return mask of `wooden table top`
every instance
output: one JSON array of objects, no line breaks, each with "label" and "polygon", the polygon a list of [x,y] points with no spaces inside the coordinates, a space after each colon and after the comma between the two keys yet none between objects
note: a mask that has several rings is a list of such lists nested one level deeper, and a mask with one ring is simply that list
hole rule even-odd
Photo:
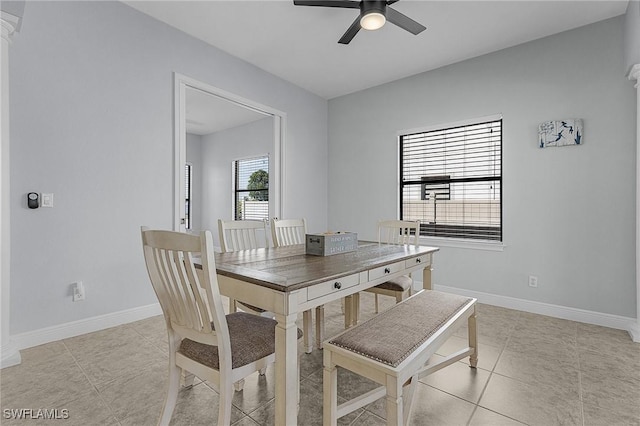
[{"label": "wooden table top", "polygon": [[265,248],[215,254],[216,268],[219,275],[226,276],[284,292],[289,292],[319,283],[387,265],[399,261],[413,258],[440,250],[434,247],[406,245],[380,244],[376,242],[359,241],[359,246],[357,251],[327,256],[306,255],[304,245],[298,245],[275,248]]}]

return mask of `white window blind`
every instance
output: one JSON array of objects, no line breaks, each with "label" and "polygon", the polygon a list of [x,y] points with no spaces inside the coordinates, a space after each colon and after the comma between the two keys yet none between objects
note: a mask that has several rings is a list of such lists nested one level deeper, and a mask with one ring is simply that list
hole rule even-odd
[{"label": "white window blind", "polygon": [[492,121],[472,122],[456,126],[409,134],[400,135],[400,219],[421,221],[421,235],[438,237],[502,241],[502,119]]}]

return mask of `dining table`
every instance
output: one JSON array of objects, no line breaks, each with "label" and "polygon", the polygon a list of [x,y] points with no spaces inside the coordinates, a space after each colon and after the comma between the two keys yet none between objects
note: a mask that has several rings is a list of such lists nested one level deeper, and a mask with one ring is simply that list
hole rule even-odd
[{"label": "dining table", "polygon": [[[305,245],[263,248],[215,254],[217,277],[221,293],[228,297],[272,312],[277,323],[275,333],[275,424],[290,426],[297,425],[299,383],[298,368],[298,328],[296,322],[299,314],[336,300],[345,299],[345,326],[349,327],[357,322],[358,310],[358,293],[393,278],[421,271],[423,289],[430,290],[433,255],[439,248],[415,245],[382,244],[377,242],[359,241],[357,250],[328,256],[307,255]],[[302,332],[310,334],[310,327]]]}]

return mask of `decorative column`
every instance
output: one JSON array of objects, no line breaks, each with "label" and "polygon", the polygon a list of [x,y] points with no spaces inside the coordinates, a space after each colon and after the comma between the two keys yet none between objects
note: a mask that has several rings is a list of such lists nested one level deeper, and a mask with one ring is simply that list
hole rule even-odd
[{"label": "decorative column", "polygon": [[9,47],[12,36],[19,27],[21,18],[3,10],[0,10],[0,17],[1,43],[0,47],[1,59],[0,76],[1,84],[0,131],[1,135],[0,152],[0,184],[1,188],[0,211],[0,240],[1,252],[0,275],[0,367],[2,368],[21,363],[20,351],[10,340],[10,224],[10,145],[9,118]]},{"label": "decorative column", "polygon": [[632,68],[629,74],[629,80],[637,80],[635,85],[637,97],[636,122],[636,144],[637,148],[636,157],[636,293],[637,305],[636,322],[630,331],[632,338],[635,342],[640,342],[640,64],[636,64]]}]

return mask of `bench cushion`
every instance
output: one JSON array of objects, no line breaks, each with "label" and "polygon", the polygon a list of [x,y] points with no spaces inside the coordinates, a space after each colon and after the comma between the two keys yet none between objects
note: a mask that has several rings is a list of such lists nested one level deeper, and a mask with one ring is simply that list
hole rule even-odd
[{"label": "bench cushion", "polygon": [[450,319],[473,299],[461,296],[435,291],[424,291],[396,305],[374,317],[352,328],[328,342],[328,343],[359,354],[392,367],[396,367]]}]

